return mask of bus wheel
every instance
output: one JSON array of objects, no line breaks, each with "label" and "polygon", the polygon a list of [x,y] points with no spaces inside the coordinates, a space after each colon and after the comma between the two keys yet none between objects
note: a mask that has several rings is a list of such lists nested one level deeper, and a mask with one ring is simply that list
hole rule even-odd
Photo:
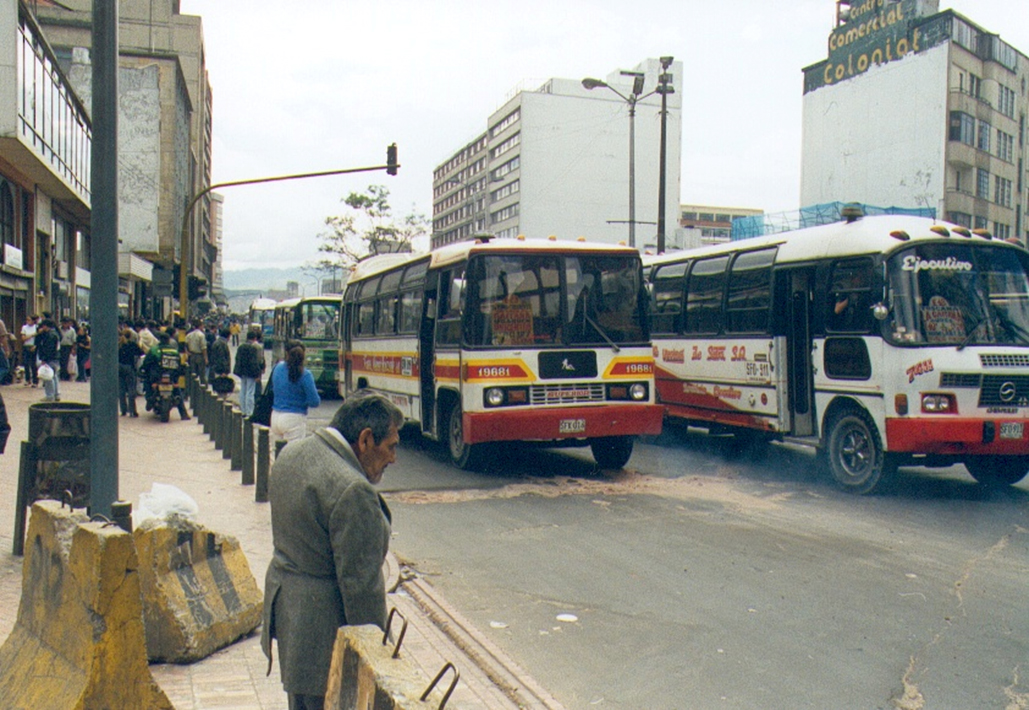
[{"label": "bus wheel", "polygon": [[969,472],[976,481],[984,486],[995,487],[1009,486],[1019,483],[1029,472],[1029,462],[1025,457],[1011,456],[982,456],[967,458],[964,463]]},{"label": "bus wheel", "polygon": [[462,409],[459,403],[455,403],[450,412],[448,427],[448,443],[451,460],[460,468],[466,470],[476,470],[482,463],[485,444],[468,444],[463,441],[463,424]]},{"label": "bus wheel", "polygon": [[633,436],[616,436],[614,437],[603,437],[590,439],[590,445],[593,456],[598,466],[603,469],[622,469],[632,455],[634,440]]},{"label": "bus wheel", "polygon": [[879,435],[868,415],[862,410],[850,409],[838,414],[829,426],[827,453],[829,469],[834,480],[844,490],[858,494],[865,494],[884,487],[893,478],[894,466],[887,463]]}]

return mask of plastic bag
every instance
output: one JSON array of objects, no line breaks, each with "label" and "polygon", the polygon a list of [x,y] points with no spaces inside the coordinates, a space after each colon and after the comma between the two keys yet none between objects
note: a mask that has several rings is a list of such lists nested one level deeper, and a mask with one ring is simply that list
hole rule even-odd
[{"label": "plastic bag", "polygon": [[42,381],[49,381],[54,379],[54,370],[49,364],[44,363],[39,366],[37,373],[38,379]]},{"label": "plastic bag", "polygon": [[177,516],[190,520],[196,520],[199,510],[197,503],[187,494],[179,488],[168,484],[154,483],[150,492],[143,492],[140,496],[138,507],[133,512],[133,523],[135,527],[150,519],[165,520],[172,516]]}]

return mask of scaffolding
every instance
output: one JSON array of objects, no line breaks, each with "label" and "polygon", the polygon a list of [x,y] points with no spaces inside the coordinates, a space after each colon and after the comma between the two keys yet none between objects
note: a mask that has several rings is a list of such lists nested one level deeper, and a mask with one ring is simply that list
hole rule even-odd
[{"label": "scaffolding", "polygon": [[794,211],[771,214],[763,214],[733,219],[730,239],[734,241],[833,223],[844,220],[842,212],[845,207],[859,206],[864,215],[899,215],[920,216],[935,219],[936,211],[932,208],[881,207],[859,203],[830,202],[807,207]]}]

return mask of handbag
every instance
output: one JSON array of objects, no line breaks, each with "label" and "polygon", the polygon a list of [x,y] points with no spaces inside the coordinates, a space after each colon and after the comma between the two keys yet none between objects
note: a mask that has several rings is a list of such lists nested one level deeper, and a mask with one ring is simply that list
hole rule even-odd
[{"label": "handbag", "polygon": [[259,396],[255,398],[254,408],[250,418],[251,423],[270,426],[270,422],[274,397],[272,385],[272,378],[269,376],[268,384]]},{"label": "handbag", "polygon": [[217,394],[222,395],[229,394],[233,392],[235,388],[235,382],[232,377],[225,375],[218,375],[211,378],[211,384],[212,388]]}]

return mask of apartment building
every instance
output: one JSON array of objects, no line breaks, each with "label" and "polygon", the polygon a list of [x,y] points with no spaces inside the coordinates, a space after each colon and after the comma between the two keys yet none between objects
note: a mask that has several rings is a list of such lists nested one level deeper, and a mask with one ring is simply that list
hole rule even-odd
[{"label": "apartment building", "polygon": [[[1029,59],[995,33],[953,10],[939,11],[939,0],[837,0],[835,25],[828,36],[828,58],[804,69],[801,205],[811,205],[839,200],[914,208],[932,208],[939,217],[973,228],[987,229],[997,237],[1027,241],[1029,194],[1025,179],[1027,153],[1026,116],[1029,111]],[[1020,17],[1014,4],[1011,18]]]},{"label": "apartment building", "polygon": [[665,236],[673,234],[677,226],[681,170],[682,64],[665,57],[669,65],[666,69],[660,59],[647,59],[631,69],[613,71],[603,81],[551,78],[532,90],[517,90],[487,117],[486,129],[435,167],[433,178],[433,248],[486,232],[504,239],[523,235],[533,238],[586,239],[605,243],[632,242],[640,248],[656,248],[662,94],[659,87],[667,84],[666,145]]}]

